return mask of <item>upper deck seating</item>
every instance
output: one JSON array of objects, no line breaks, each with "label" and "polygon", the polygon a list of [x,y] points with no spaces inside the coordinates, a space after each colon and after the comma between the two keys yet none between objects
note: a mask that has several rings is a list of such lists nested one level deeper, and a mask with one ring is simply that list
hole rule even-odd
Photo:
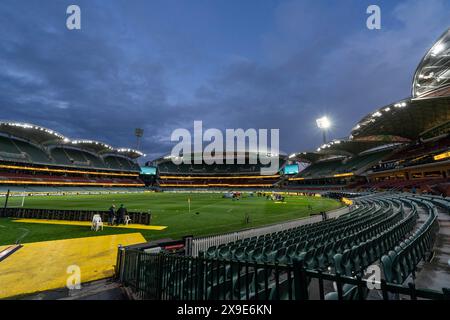
[{"label": "upper deck seating", "polygon": [[31,162],[40,163],[48,163],[51,161],[49,157],[46,152],[39,148],[34,146],[34,145],[19,140],[15,140],[14,142],[18,149],[27,154],[28,155]]},{"label": "upper deck seating", "polygon": [[335,160],[331,161],[323,161],[317,162],[309,166],[299,174],[302,177],[315,177],[330,176],[334,174],[339,166],[341,166],[341,160]]},{"label": "upper deck seating", "polygon": [[106,156],[104,159],[105,165],[109,168],[119,170],[129,170],[138,171],[139,169],[138,165],[124,158],[120,157],[110,156]]},{"label": "upper deck seating", "polygon": [[20,151],[17,147],[12,141],[12,140],[6,137],[0,136],[0,159],[7,160],[18,161],[29,161],[29,160],[26,154]]},{"label": "upper deck seating", "polygon": [[55,162],[56,163],[66,165],[71,165],[72,163],[69,157],[63,148],[55,148],[51,150],[51,155]]}]

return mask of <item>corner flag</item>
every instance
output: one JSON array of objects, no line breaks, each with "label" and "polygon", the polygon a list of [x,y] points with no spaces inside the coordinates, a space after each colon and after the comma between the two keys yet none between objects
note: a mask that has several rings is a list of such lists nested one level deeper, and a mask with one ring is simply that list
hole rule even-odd
[{"label": "corner flag", "polygon": [[189,212],[190,214],[191,208],[190,203],[191,205],[191,200],[189,196],[188,199]]}]

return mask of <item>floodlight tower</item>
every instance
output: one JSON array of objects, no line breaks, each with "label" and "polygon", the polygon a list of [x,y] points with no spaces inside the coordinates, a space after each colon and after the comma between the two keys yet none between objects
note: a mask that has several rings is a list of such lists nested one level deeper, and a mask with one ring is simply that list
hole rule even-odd
[{"label": "floodlight tower", "polygon": [[140,128],[136,128],[135,131],[135,135],[137,139],[136,150],[139,150],[140,145],[140,141],[143,135],[144,131],[144,129]]},{"label": "floodlight tower", "polygon": [[330,128],[331,124],[331,123],[327,116],[324,116],[316,120],[316,123],[319,129],[321,129],[323,133],[323,144],[326,144],[327,142],[326,133],[329,128]]}]

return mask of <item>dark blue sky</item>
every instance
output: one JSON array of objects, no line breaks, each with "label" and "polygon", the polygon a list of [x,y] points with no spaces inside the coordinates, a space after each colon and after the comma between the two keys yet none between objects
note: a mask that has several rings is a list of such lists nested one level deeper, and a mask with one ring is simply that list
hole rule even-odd
[{"label": "dark blue sky", "polygon": [[[315,0],[307,1],[243,0],[125,1],[1,0],[0,7],[0,109],[2,120],[26,121],[54,129],[71,138],[97,139],[118,147],[131,147],[135,146],[134,127],[146,129],[142,149],[151,159],[171,151],[170,133],[177,128],[192,128],[194,120],[202,120],[206,128],[280,128],[281,149],[288,153],[315,149],[321,143],[321,134],[315,127],[315,119],[326,114],[333,120],[332,138],[346,137],[358,120],[375,109],[410,95],[412,76],[421,58],[438,37],[449,27],[450,2],[446,0],[367,1],[363,0]],[[66,30],[66,7],[71,4],[80,5],[82,12],[82,31]],[[382,29],[374,31],[366,29],[366,7],[377,3],[382,9]]]}]

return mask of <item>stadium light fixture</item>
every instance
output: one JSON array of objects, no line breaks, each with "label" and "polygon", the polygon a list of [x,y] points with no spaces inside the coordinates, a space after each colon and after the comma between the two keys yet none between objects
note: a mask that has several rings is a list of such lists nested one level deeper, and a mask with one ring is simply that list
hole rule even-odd
[{"label": "stadium light fixture", "polygon": [[407,106],[407,103],[405,102],[398,102],[400,103],[396,103],[394,106],[394,107],[399,108],[403,108]]},{"label": "stadium light fixture", "polygon": [[325,116],[315,120],[318,127],[319,128],[323,130],[323,129],[327,129],[330,128],[331,124],[330,120]]},{"label": "stadium light fixture", "polygon": [[119,148],[115,150],[117,151],[115,152],[122,153],[135,153],[140,156],[146,156],[145,154],[137,150],[132,149],[128,148]]},{"label": "stadium light fixture", "polygon": [[331,122],[327,116],[323,116],[323,117],[316,119],[316,123],[319,129],[321,129],[323,134],[323,142],[325,145],[327,141],[326,136],[326,132],[331,126]]},{"label": "stadium light fixture", "polygon": [[373,114],[372,113],[372,117],[380,117],[383,115],[378,111]]}]

